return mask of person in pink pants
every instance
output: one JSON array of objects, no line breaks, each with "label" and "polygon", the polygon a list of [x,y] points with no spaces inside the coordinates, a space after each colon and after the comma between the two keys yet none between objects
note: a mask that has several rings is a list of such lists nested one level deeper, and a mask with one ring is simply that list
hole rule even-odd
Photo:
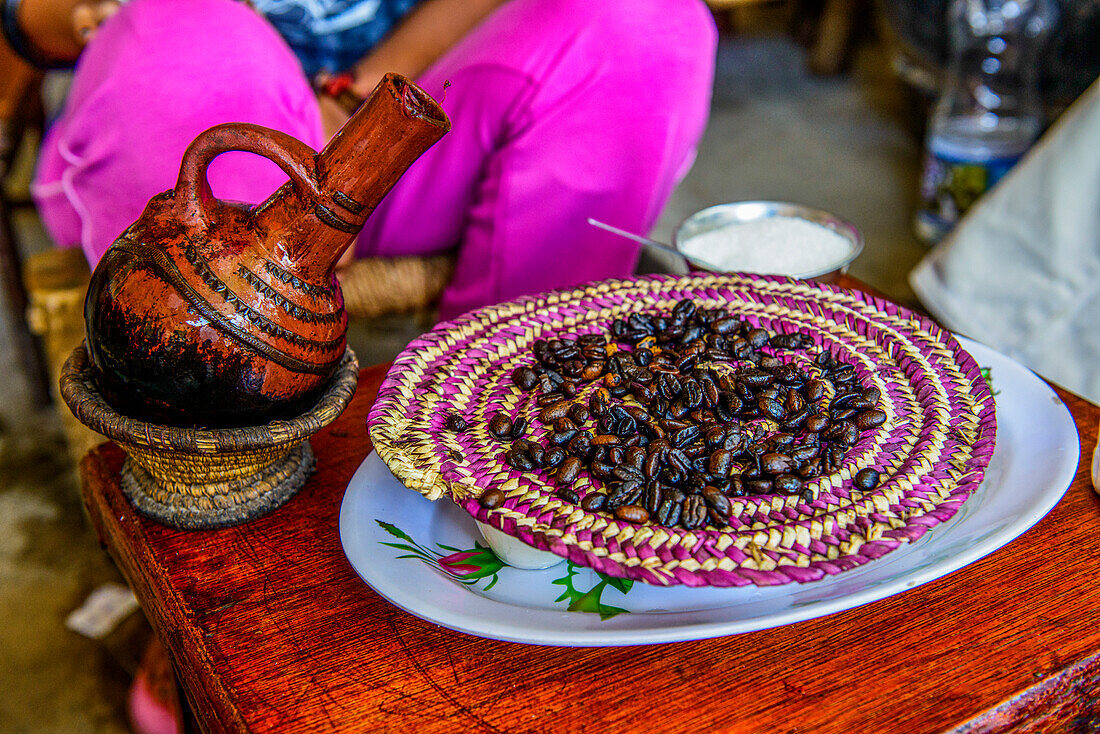
[{"label": "person in pink pants", "polygon": [[[587,225],[589,216],[638,233],[647,233],[692,161],[708,117],[717,35],[713,19],[702,0],[507,0],[415,76],[418,84],[443,104],[453,129],[409,169],[367,221],[353,251],[358,257],[457,253],[457,267],[439,305],[442,318],[521,295],[630,273],[636,264],[638,245]],[[184,149],[203,129],[228,121],[252,122],[284,131],[319,150],[326,138],[322,110],[296,57],[279,34],[254,10],[233,0],[132,0],[106,21],[80,56],[67,104],[44,138],[32,190],[45,225],[59,246],[81,246],[93,265],[153,195],[174,186]],[[259,157],[233,152],[219,157],[210,168],[211,187],[218,198],[259,203],[286,179],[277,166]]]}]

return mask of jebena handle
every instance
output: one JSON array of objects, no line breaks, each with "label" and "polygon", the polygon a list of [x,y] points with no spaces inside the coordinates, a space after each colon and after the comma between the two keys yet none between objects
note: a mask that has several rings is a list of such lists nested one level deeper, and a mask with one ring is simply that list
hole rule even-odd
[{"label": "jebena handle", "polygon": [[323,200],[318,180],[316,152],[295,138],[283,132],[250,123],[225,123],[210,128],[199,135],[188,147],[183,157],[178,180],[175,188],[177,201],[182,211],[201,218],[201,224],[208,225],[215,219],[215,198],[210,188],[207,176],[208,165],[220,154],[230,151],[251,152],[273,161],[289,176],[291,183],[301,199],[315,202]]}]

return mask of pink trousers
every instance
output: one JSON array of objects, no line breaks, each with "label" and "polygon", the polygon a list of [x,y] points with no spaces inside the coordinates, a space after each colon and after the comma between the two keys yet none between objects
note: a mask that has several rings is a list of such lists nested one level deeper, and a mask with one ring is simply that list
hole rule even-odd
[{"label": "pink trousers", "polygon": [[[702,0],[509,0],[416,81],[444,105],[453,129],[410,168],[368,220],[355,246],[359,256],[422,255],[457,251],[457,269],[439,307],[442,318],[523,294],[629,273],[636,263],[637,246],[586,224],[588,216],[643,234],[654,225],[671,192],[691,164],[708,116],[717,31]],[[282,130],[318,149],[324,144],[316,102],[292,51],[261,17],[234,0],[134,0],[108,21],[80,59],[66,106],[44,140],[32,190],[48,230],[60,246],[82,246],[92,265],[154,195],[174,186],[183,150],[200,131],[224,121],[247,121]],[[258,203],[286,179],[273,163],[245,153],[226,153],[210,166],[210,184],[219,198]]]}]

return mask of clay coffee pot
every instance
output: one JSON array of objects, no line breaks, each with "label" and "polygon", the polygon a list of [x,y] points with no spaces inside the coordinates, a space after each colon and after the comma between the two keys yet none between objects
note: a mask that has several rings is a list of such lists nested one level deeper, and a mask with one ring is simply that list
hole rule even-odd
[{"label": "clay coffee pot", "polygon": [[[176,188],[153,197],[142,214],[107,251],[94,271],[85,305],[86,339],[93,379],[105,399],[120,413],[149,422],[191,427],[223,427],[257,425],[298,414],[322,393],[345,353],[347,320],[334,268],[368,216],[407,168],[451,127],[438,104],[406,78],[388,74],[362,106],[319,154],[289,135],[243,122],[220,125],[201,133],[185,152]],[[214,199],[207,180],[207,166],[221,153],[234,150],[255,153],[276,162],[291,179],[255,208]]]}]

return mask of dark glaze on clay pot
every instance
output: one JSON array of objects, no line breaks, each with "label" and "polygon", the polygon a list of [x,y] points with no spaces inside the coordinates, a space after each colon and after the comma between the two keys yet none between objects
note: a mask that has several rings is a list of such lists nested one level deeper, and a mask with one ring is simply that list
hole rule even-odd
[{"label": "dark glaze on clay pot", "polygon": [[[373,209],[412,162],[444,134],[451,125],[438,104],[405,78],[390,74],[319,155],[287,134],[250,124],[228,123],[203,132],[185,151],[177,187],[152,198],[143,213],[108,250],[95,269],[85,305],[87,345],[96,385],[116,410],[131,417],[169,425],[215,427],[254,425],[298,414],[322,393],[345,351],[347,320],[334,267]],[[291,179],[267,200],[253,209],[214,199],[205,174],[214,157],[231,149],[255,153],[275,161]]]}]

